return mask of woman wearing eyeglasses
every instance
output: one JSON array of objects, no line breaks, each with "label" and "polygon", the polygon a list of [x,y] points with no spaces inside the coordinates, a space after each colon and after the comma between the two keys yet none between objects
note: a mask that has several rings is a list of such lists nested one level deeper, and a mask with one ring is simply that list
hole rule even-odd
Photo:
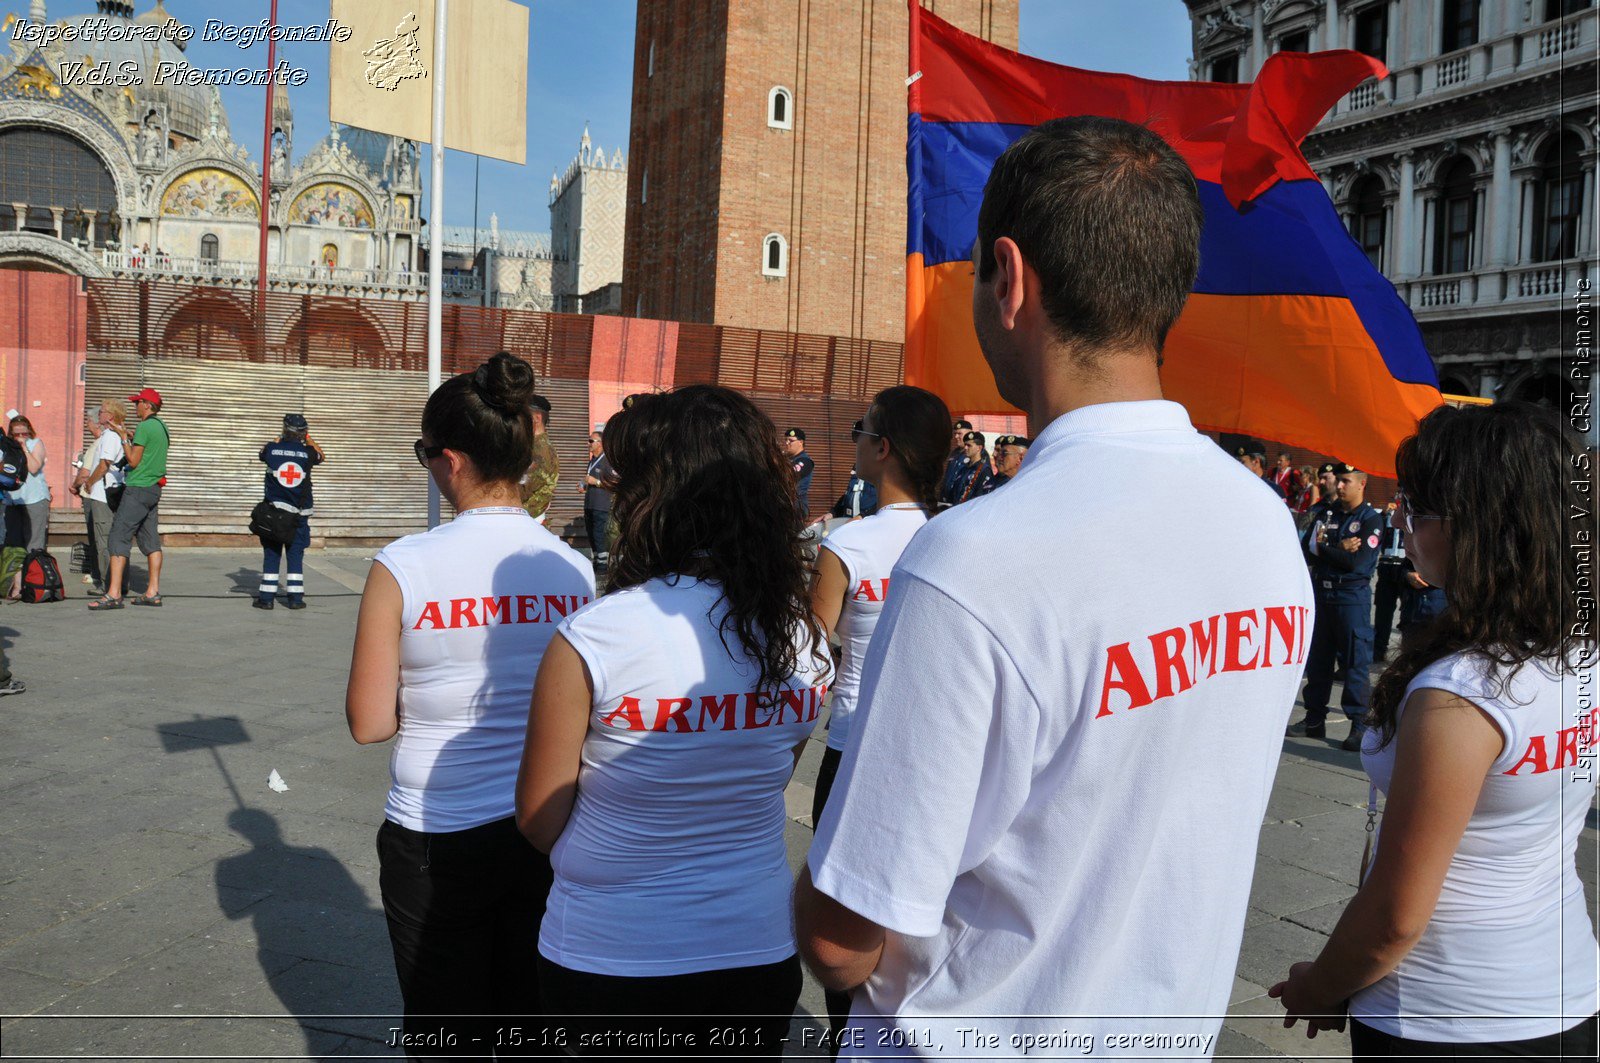
[{"label": "woman wearing eyeglasses", "polygon": [[591,566],[523,510],[519,482],[532,457],[533,429],[529,408],[536,380],[528,363],[502,351],[476,370],[447,380],[427,401],[415,454],[456,512],[454,521],[401,539],[380,550],[369,574],[359,612],[346,703],[348,726],[357,743],[395,740],[384,823],[379,831],[380,885],[410,1035],[453,1033],[460,1053],[487,1057],[495,1044],[495,1020],[443,1018],[462,1015],[518,1016],[537,1013],[538,986],[533,963],[550,877],[549,862],[522,838],[515,823],[515,782],[535,674],[558,622],[594,597]]},{"label": "woman wearing eyeglasses", "polygon": [[1594,542],[1591,460],[1550,409],[1513,402],[1465,409],[1442,407],[1426,417],[1396,455],[1406,553],[1423,579],[1447,592],[1443,614],[1408,638],[1375,689],[1362,761],[1374,790],[1386,799],[1371,866],[1316,961],[1300,963],[1271,992],[1288,1010],[1285,1026],[1306,1018],[1309,1034],[1343,1027],[1348,1012],[1355,1059],[1426,1055],[1596,1058],[1596,939],[1576,869],[1576,845],[1596,790],[1593,629],[1579,622],[1591,602],[1587,557],[1569,544]]},{"label": "woman wearing eyeglasses", "polygon": [[[10,420],[7,431],[10,438],[23,447],[26,454],[28,477],[20,488],[5,494],[5,545],[27,552],[46,549],[51,494],[43,473],[47,457],[44,443],[36,435],[30,420],[24,416],[16,416]],[[19,568],[7,597],[14,600],[20,595],[21,572]]]},{"label": "woman wearing eyeglasses", "polygon": [[[843,650],[831,704],[828,737],[815,786],[812,813],[813,824],[819,822],[828,801],[852,724],[863,659],[890,590],[890,573],[906,546],[933,513],[948,452],[950,414],[943,400],[919,387],[896,386],[877,393],[863,419],[851,431],[857,473],[877,490],[878,505],[875,514],[836,528],[820,546],[817,563],[817,579],[812,591],[812,609],[826,630],[838,634]],[[835,1031],[842,1027],[850,1009],[850,994],[827,991],[828,1007]]]}]

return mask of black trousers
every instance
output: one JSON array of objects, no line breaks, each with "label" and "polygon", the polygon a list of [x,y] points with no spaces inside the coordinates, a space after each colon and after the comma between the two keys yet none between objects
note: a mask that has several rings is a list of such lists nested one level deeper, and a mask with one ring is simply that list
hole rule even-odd
[{"label": "black trousers", "polygon": [[585,508],[583,512],[586,532],[592,554],[598,560],[608,557],[608,540],[610,511]]},{"label": "black trousers", "polygon": [[[502,1054],[508,1048],[505,1031],[539,1026],[537,944],[552,877],[549,860],[523,837],[510,817],[457,832],[420,833],[386,820],[378,832],[380,888],[405,1009],[404,1028],[411,1058],[460,1057],[490,1058],[498,1040]],[[523,1044],[514,1051],[533,1055]]]},{"label": "black trousers", "polygon": [[1456,1043],[1431,1042],[1391,1036],[1354,1019],[1350,1020],[1353,1063],[1371,1060],[1402,1058],[1497,1058],[1540,1061],[1595,1059],[1597,1047],[1597,1019],[1592,1016],[1563,1032],[1530,1039],[1504,1042]]},{"label": "black trousers", "polygon": [[565,1054],[604,1059],[677,1056],[740,1059],[771,1058],[781,1056],[803,981],[798,956],[771,964],[666,976],[624,977],[576,971],[538,957],[541,1002],[558,1030]]},{"label": "black trousers", "polygon": [[[815,785],[812,812],[813,830],[819,823],[833,786],[842,757],[842,751],[829,747],[824,749]],[[846,1026],[851,1009],[852,995],[848,992],[825,989],[824,993],[831,1031],[836,1035]],[[839,1048],[839,1042],[836,1036],[831,1042],[833,1054],[836,1058]]]},{"label": "black trousers", "polygon": [[1403,565],[1396,563],[1387,563],[1380,560],[1377,566],[1374,593],[1374,657],[1380,661],[1386,654],[1394,626],[1394,620],[1405,586]]}]

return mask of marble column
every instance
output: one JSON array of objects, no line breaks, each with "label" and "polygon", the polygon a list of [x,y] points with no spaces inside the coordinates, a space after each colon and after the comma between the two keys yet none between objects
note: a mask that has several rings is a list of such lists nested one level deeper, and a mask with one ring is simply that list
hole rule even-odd
[{"label": "marble column", "polygon": [[1520,182],[1522,193],[1521,226],[1518,243],[1519,248],[1518,263],[1532,263],[1535,252],[1536,219],[1535,214],[1537,177],[1531,173],[1523,176]]},{"label": "marble column", "polygon": [[1576,254],[1581,258],[1588,258],[1594,250],[1595,202],[1596,197],[1595,174],[1595,162],[1591,159],[1583,167],[1580,200],[1580,215]]},{"label": "marble column", "polygon": [[27,218],[28,205],[24,203],[12,202],[12,206],[14,210],[14,226],[16,231],[24,231]]},{"label": "marble column", "polygon": [[1508,264],[1511,233],[1514,227],[1511,206],[1512,183],[1511,174],[1511,147],[1509,134],[1502,132],[1494,136],[1489,228],[1490,241],[1487,265],[1492,268],[1501,268]]},{"label": "marble column", "polygon": [[1399,154],[1399,189],[1397,203],[1397,237],[1399,253],[1396,263],[1399,276],[1409,278],[1419,274],[1419,265],[1415,223],[1417,212],[1415,185],[1415,158],[1413,152],[1406,151]]},{"label": "marble column", "polygon": [[1338,0],[1326,0],[1324,20],[1324,39],[1322,45],[1323,50],[1343,48]]},{"label": "marble column", "polygon": [[1262,5],[1258,2],[1251,16],[1252,24],[1252,36],[1249,55],[1251,68],[1249,79],[1241,77],[1241,81],[1246,80],[1253,80],[1259,72],[1267,57],[1267,52],[1264,31],[1265,14],[1262,9]]},{"label": "marble column", "polygon": [[93,250],[95,246],[96,233],[95,230],[98,211],[90,210],[84,211],[86,222],[86,239],[90,249]]},{"label": "marble column", "polygon": [[65,239],[63,225],[64,209],[57,207],[49,208],[52,215],[55,235],[57,239]]}]

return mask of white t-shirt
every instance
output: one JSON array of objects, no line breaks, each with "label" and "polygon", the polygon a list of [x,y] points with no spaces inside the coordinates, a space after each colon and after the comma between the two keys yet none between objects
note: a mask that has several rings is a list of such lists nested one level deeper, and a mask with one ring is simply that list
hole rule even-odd
[{"label": "white t-shirt", "polygon": [[848,592],[835,629],[841,643],[842,654],[830,708],[827,747],[843,751],[848,738],[864,657],[888,595],[891,571],[914,534],[928,522],[927,512],[919,508],[880,508],[874,515],[837,527],[821,545],[840,559],[848,577]]},{"label": "white t-shirt", "polygon": [[585,660],[595,689],[573,812],[550,856],[555,877],[541,929],[540,952],[554,962],[579,971],[622,976],[671,975],[779,962],[796,952],[788,908],[792,879],[785,856],[783,791],[793,771],[793,750],[813,729],[832,678],[831,660],[802,651],[799,672],[783,689],[775,705],[754,693],[759,669],[744,656],[730,627],[726,650],[718,626],[726,613],[718,583],[684,577],[655,580],[607,595],[561,624],[558,630]]},{"label": "white t-shirt", "polygon": [[124,445],[120,436],[108,427],[98,436],[90,459],[90,472],[102,460],[107,461],[107,470],[101,479],[96,481],[84,491],[84,496],[102,502],[107,502],[106,488],[120,486],[124,481],[125,471],[116,465],[124,455]]},{"label": "white t-shirt", "polygon": [[[1490,768],[1476,806],[1446,876],[1437,905],[1421,938],[1391,974],[1351,997],[1350,1014],[1390,1035],[1439,1042],[1508,1041],[1540,1037],[1564,1031],[1597,1011],[1597,941],[1576,868],[1576,844],[1595,793],[1596,712],[1593,691],[1594,662],[1585,682],[1579,669],[1562,670],[1555,661],[1530,662],[1512,674],[1480,655],[1454,654],[1421,670],[1405,693],[1426,688],[1447,691],[1467,699],[1491,717],[1504,739],[1502,751]],[[1363,766],[1375,785],[1387,794],[1395,762],[1396,742],[1377,750],[1378,735],[1370,731],[1363,746]]]},{"label": "white t-shirt", "polygon": [[391,754],[392,783],[384,811],[388,819],[413,830],[432,832],[458,831],[502,819],[515,813],[515,788],[535,674],[558,623],[593,599],[595,591],[590,563],[517,507],[494,507],[460,513],[452,522],[389,544],[375,557],[397,580],[403,595],[401,647],[400,729]]},{"label": "white t-shirt", "polygon": [[[1291,515],[1269,488],[1192,427],[1181,405],[1149,401],[1094,405],[1069,412],[1045,427],[1007,488],[938,515],[910,543],[893,574],[894,590],[867,655],[853,733],[808,859],[818,889],[889,930],[881,962],[855,998],[851,1023],[864,1028],[865,1052],[956,1057],[1014,1056],[1016,1036],[1092,1037],[1094,1053],[1210,1057],[1227,1007],[1243,931],[1259,830],[1310,640],[1313,598]],[[999,1040],[978,1044],[962,1027]],[[1041,1051],[1077,1053],[1078,1043]]]}]

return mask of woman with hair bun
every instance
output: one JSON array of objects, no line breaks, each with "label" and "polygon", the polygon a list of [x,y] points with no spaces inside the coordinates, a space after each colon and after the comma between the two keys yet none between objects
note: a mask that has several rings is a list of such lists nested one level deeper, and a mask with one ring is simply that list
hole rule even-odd
[{"label": "woman with hair bun", "polygon": [[783,793],[833,678],[823,636],[808,606],[794,478],[776,443],[776,427],[748,399],[726,388],[697,384],[661,395],[640,396],[607,423],[602,441],[616,473],[610,579],[606,595],[561,624],[539,671],[517,792],[518,822],[530,841],[550,853],[555,878],[538,947],[543,1008],[572,1034],[565,1047],[578,1054],[779,1056],[802,982],[790,916]]},{"label": "woman with hair bun", "polygon": [[379,552],[369,574],[359,612],[346,704],[350,734],[363,745],[395,737],[385,821],[378,834],[381,892],[404,1003],[406,1035],[453,1033],[454,1053],[430,1047],[430,1053],[488,1056],[495,1043],[495,1016],[532,1015],[538,1008],[537,974],[531,962],[550,881],[549,863],[516,829],[514,788],[534,676],[559,621],[593,599],[593,575],[586,561],[522,509],[519,483],[532,454],[533,428],[528,406],[537,382],[529,363],[502,351],[475,371],[449,379],[427,399],[414,453],[456,512],[454,521],[392,543]]},{"label": "woman with hair bun", "polygon": [[[906,546],[936,509],[941,479],[948,456],[951,415],[943,400],[921,388],[901,385],[880,391],[851,432],[857,474],[877,489],[878,507],[874,514],[836,528],[820,545],[817,562],[817,579],[811,594],[812,609],[825,630],[839,635],[842,653],[831,704],[827,741],[814,789],[812,823],[820,822],[849,736],[864,657],[890,589],[890,573]],[[850,994],[828,990],[825,994],[834,1030],[842,1029],[849,1012]]]},{"label": "woman with hair bun", "polygon": [[1587,554],[1568,545],[1594,542],[1593,460],[1550,408],[1510,401],[1485,407],[1435,409],[1400,447],[1396,460],[1405,551],[1420,577],[1448,594],[1443,613],[1409,633],[1375,688],[1361,760],[1371,782],[1368,831],[1377,817],[1377,791],[1386,794],[1374,859],[1316,961],[1294,964],[1286,980],[1270,989],[1288,1011],[1285,1026],[1305,1018],[1309,1032],[1343,1028],[1348,1012],[1354,1060],[1400,1057],[1596,1058],[1597,941],[1576,863],[1577,844],[1595,795],[1596,710],[1591,690],[1597,646],[1586,616],[1591,587]]}]

